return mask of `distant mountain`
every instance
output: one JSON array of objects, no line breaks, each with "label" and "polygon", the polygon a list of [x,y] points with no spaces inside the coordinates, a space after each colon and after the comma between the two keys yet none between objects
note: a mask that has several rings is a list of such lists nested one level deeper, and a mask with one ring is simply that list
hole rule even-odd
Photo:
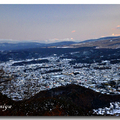
[{"label": "distant mountain", "polygon": [[53,43],[47,43],[49,44],[44,43],[32,42],[27,42],[11,43],[6,42],[4,43],[0,43],[0,50],[20,50],[24,49],[39,48],[49,48],[47,47],[52,48],[57,48],[55,47],[64,48],[71,48],[86,47],[90,47],[105,48],[112,48],[117,49],[115,48],[120,48],[120,36],[112,36],[108,37],[104,37],[96,39],[91,39],[80,42],[69,41],[65,41]]},{"label": "distant mountain", "polygon": [[103,37],[98,39],[101,40],[99,39],[103,40],[101,39],[107,39],[105,40],[110,39],[120,38],[120,36],[107,36],[109,37]]},{"label": "distant mountain", "polygon": [[42,47],[46,45],[42,43],[31,42],[27,42],[25,43],[0,43],[0,50],[15,50],[26,49],[31,48]]},{"label": "distant mountain", "polygon": [[50,46],[58,46],[65,45],[69,45],[77,43],[78,42],[70,41],[61,41],[63,42],[59,42],[48,44]]},{"label": "distant mountain", "polygon": [[120,38],[120,36],[111,36],[107,37],[104,37],[96,39],[91,39],[80,42],[79,43],[94,42],[95,41],[106,40],[118,38]]},{"label": "distant mountain", "polygon": [[77,42],[69,41],[62,41],[64,42],[59,42],[46,44],[44,43],[30,42],[15,43],[0,43],[0,50],[18,50],[23,49],[36,48],[49,47],[54,46],[69,45],[76,43]]},{"label": "distant mountain", "polygon": [[97,49],[100,48],[109,48],[116,49],[120,48],[120,36],[114,36],[116,37],[109,36],[111,37],[104,37],[96,39],[92,39],[84,41],[74,44],[70,45],[69,47],[73,48],[86,47],[96,47]]}]

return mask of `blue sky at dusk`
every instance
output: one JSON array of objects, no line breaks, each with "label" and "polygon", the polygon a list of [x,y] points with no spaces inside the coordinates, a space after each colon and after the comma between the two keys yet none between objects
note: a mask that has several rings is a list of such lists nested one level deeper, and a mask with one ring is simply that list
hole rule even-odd
[{"label": "blue sky at dusk", "polygon": [[13,41],[15,40],[22,41],[27,40],[25,41],[33,40],[31,41],[48,42],[56,42],[69,40],[72,41],[81,41],[89,39],[99,38],[105,36],[120,36],[120,4],[112,5],[114,4],[107,4],[109,5],[103,4],[28,4],[30,5],[24,4],[14,4],[16,5],[10,4],[0,4],[0,39],[4,40],[8,39]]}]

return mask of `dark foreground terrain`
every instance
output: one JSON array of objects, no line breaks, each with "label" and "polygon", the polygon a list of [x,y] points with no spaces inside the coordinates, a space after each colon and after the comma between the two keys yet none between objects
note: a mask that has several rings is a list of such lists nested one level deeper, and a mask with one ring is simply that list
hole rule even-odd
[{"label": "dark foreground terrain", "polygon": [[4,111],[1,110],[4,110],[0,108],[0,116],[92,116],[92,110],[97,108],[110,106],[109,105],[110,102],[120,101],[120,95],[104,95],[93,91],[87,88],[82,87],[77,85],[68,85],[66,86],[60,87],[51,89],[51,90],[42,91],[34,96],[27,100],[19,101],[18,102],[14,101],[13,101],[0,93],[0,105],[12,105],[12,108]]}]

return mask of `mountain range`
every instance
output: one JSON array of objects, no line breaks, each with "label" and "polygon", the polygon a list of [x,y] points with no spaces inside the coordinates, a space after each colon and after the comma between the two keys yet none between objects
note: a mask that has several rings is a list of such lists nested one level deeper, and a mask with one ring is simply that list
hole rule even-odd
[{"label": "mountain range", "polygon": [[69,45],[74,44],[77,42],[69,41],[64,41],[62,42],[51,43],[47,44],[45,43],[31,42],[26,42],[12,43],[0,43],[0,50],[18,50],[22,49],[37,48],[49,47],[54,46],[58,46]]},{"label": "mountain range", "polygon": [[5,42],[0,43],[0,48],[1,52],[3,50],[20,50],[24,49],[37,48],[72,48],[87,47],[105,48],[111,48],[115,49],[120,48],[120,36],[115,37],[117,36],[113,37],[104,37],[96,39],[91,39],[80,42],[69,41],[65,41],[53,43],[47,43],[49,44],[44,43],[32,42],[26,42],[10,43],[6,42],[4,43]]}]

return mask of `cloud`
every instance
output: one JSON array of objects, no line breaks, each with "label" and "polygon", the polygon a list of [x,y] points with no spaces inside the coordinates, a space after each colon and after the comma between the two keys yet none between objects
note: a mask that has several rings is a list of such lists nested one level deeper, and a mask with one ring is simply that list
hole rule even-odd
[{"label": "cloud", "polygon": [[114,34],[113,32],[112,36],[120,36],[120,34]]},{"label": "cloud", "polygon": [[119,24],[116,28],[116,29],[120,29],[120,25]]},{"label": "cloud", "polygon": [[67,41],[76,40],[73,38],[64,38],[62,39],[54,38],[52,39],[47,40],[44,42],[48,43],[59,42],[63,41]]},{"label": "cloud", "polygon": [[72,31],[70,32],[72,33],[77,32],[74,30]]},{"label": "cloud", "polygon": [[112,35],[108,35],[102,36],[100,37],[104,37],[115,36],[120,36],[120,34],[116,34],[112,33]]},{"label": "cloud", "polygon": [[119,30],[120,29],[120,25],[115,26],[117,27],[112,28],[112,30]]},{"label": "cloud", "polygon": [[107,37],[105,36],[100,36],[103,37]]}]

